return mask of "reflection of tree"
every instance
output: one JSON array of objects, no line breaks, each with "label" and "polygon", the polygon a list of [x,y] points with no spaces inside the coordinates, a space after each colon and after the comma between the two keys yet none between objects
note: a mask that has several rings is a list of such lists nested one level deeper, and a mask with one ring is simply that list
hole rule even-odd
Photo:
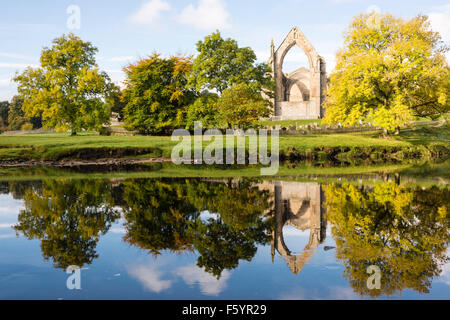
[{"label": "reflection of tree", "polygon": [[266,244],[271,240],[267,233],[271,231],[271,221],[263,219],[263,215],[271,206],[268,191],[262,191],[257,187],[252,185],[249,181],[245,180],[234,184],[207,184],[208,193],[204,193],[203,204],[202,208],[220,215],[219,219],[211,219],[207,221],[197,220],[194,228],[191,230],[194,238],[194,247],[201,255],[198,260],[198,265],[219,278],[224,269],[233,269],[237,267],[240,260],[251,261],[257,251],[256,244]]},{"label": "reflection of tree", "polygon": [[[344,262],[346,277],[354,289],[362,295],[378,296],[382,294],[390,295],[400,292],[404,289],[413,289],[420,292],[428,292],[432,278],[441,274],[441,265],[447,261],[446,253],[447,245],[450,239],[448,210],[450,195],[447,187],[441,189],[435,186],[426,189],[405,187],[390,182],[375,185],[372,189],[354,186],[349,184],[324,186],[328,211],[327,217],[332,224],[332,232],[337,244],[337,257]],[[369,290],[366,285],[369,275],[365,272],[371,264],[380,267],[382,274],[380,290]]]},{"label": "reflection of tree", "polygon": [[[157,180],[138,180],[124,182],[124,209],[127,231],[126,240],[148,250],[154,254],[158,254],[163,250],[181,251],[194,249],[199,252],[198,265],[218,277],[224,269],[231,269],[237,267],[239,260],[244,259],[250,261],[256,252],[256,243],[264,244],[268,242],[267,230],[269,223],[262,218],[263,213],[269,208],[268,194],[259,190],[248,182],[229,184],[188,180],[180,182],[176,180],[168,182]],[[220,217],[216,219],[201,220],[200,213],[207,210],[213,213],[218,213]]]},{"label": "reflection of tree", "polygon": [[71,265],[83,266],[85,264],[90,264],[98,256],[95,250],[99,237],[107,232],[112,224],[119,216],[112,206],[112,202],[110,198],[111,186],[103,181],[99,180],[47,180],[42,182],[42,189],[30,188],[24,192],[25,210],[21,211],[18,218],[19,223],[14,229],[23,233],[29,239],[40,239],[44,258],[53,260],[55,266],[64,269]]},{"label": "reflection of tree", "polygon": [[148,250],[153,254],[157,255],[163,250],[180,251],[191,248],[192,239],[188,231],[188,223],[196,218],[198,215],[196,208],[188,201],[185,184],[175,181],[171,182],[143,179],[124,182],[122,186],[123,190],[123,208],[126,221],[125,225],[127,232],[125,240],[132,244]]}]

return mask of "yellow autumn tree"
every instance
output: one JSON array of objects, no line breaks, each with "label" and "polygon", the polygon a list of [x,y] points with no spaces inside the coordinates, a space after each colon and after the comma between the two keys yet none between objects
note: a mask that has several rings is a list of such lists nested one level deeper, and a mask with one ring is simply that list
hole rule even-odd
[{"label": "yellow autumn tree", "polygon": [[341,123],[345,126],[352,126],[361,120],[367,121],[384,128],[386,132],[397,130],[416,116],[436,118],[450,110],[450,71],[445,55],[448,49],[441,40],[439,33],[432,31],[427,17],[420,15],[410,20],[404,20],[391,15],[371,13],[356,16],[345,33],[344,47],[337,53],[337,63],[334,71],[330,77],[330,84],[327,95],[325,123],[330,124]]}]

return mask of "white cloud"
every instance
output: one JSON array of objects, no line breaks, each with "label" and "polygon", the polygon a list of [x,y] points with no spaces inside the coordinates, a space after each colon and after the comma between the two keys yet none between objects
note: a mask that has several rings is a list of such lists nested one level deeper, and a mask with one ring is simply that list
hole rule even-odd
[{"label": "white cloud", "polygon": [[11,85],[11,79],[0,79],[0,87],[7,87]]},{"label": "white cloud", "polygon": [[440,33],[442,37],[445,42],[450,42],[450,4],[448,4],[441,7],[437,8],[437,11],[429,13],[428,15],[433,31],[436,31]]},{"label": "white cloud", "polygon": [[330,2],[337,4],[352,3],[362,2],[360,1],[362,0],[330,0]]},{"label": "white cloud", "polygon": [[205,30],[207,31],[217,29],[225,29],[230,27],[228,20],[230,15],[225,6],[225,0],[199,0],[199,3],[197,7],[191,4],[184,8],[182,12],[179,16],[179,21],[184,24],[188,25],[200,30]]},{"label": "white cloud", "polygon": [[195,265],[190,265],[181,267],[175,270],[175,274],[181,277],[189,286],[193,286],[196,282],[199,284],[201,292],[205,295],[210,296],[218,296],[227,286],[226,282],[230,276],[230,272],[226,270],[223,272],[221,277],[219,280],[212,275],[206,272]]},{"label": "white cloud", "polygon": [[23,69],[29,67],[36,68],[40,66],[34,64],[30,64],[12,63],[0,63],[0,68],[21,68]]},{"label": "white cloud", "polygon": [[0,52],[0,57],[12,58],[16,59],[31,60],[39,60],[33,57],[23,55],[19,54],[4,52]]},{"label": "white cloud", "polygon": [[136,58],[133,56],[116,56],[118,57],[114,57],[106,59],[106,61],[115,62],[126,62],[134,60]]},{"label": "white cloud", "polygon": [[158,21],[164,11],[170,11],[171,7],[169,3],[165,1],[161,0],[151,0],[151,1],[144,3],[139,10],[135,14],[131,16],[130,20],[135,23],[143,25],[151,25]]},{"label": "white cloud", "polygon": [[156,267],[152,266],[146,266],[142,265],[138,266],[132,267],[128,269],[128,273],[133,277],[140,281],[144,288],[153,292],[159,293],[171,287],[173,281],[169,280],[161,280],[162,274]]}]

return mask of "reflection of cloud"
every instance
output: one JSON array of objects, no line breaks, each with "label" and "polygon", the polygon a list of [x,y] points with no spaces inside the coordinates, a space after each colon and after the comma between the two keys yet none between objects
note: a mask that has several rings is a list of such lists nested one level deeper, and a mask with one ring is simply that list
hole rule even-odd
[{"label": "reflection of cloud", "polygon": [[361,296],[355,293],[352,288],[348,287],[331,286],[327,288],[326,287],[324,292],[319,292],[317,289],[319,288],[307,288],[298,287],[293,289],[288,292],[282,294],[279,298],[281,300],[324,300],[322,299],[331,300],[352,300],[361,299]]},{"label": "reflection of cloud", "polygon": [[13,226],[15,224],[9,223],[0,223],[0,228],[9,228]]},{"label": "reflection of cloud", "polygon": [[181,267],[175,270],[175,274],[181,277],[189,286],[193,286],[196,282],[199,284],[201,292],[205,295],[212,296],[218,296],[226,287],[226,282],[230,276],[230,272],[226,270],[223,272],[221,278],[218,280],[212,275],[206,272],[200,268],[195,265],[189,265],[187,266]]},{"label": "reflection of cloud", "polygon": [[[436,281],[439,282],[447,284],[445,285],[450,285],[450,262],[449,262],[442,266],[442,271],[440,275],[437,279]],[[450,249],[448,249],[446,255],[446,256],[450,256]]]},{"label": "reflection of cloud", "polygon": [[283,292],[279,298],[279,300],[304,300],[308,299],[308,298],[304,288],[299,287],[284,293]]},{"label": "reflection of cloud", "polygon": [[109,230],[111,233],[120,234],[126,234],[126,229],[124,228],[112,228]]},{"label": "reflection of cloud", "polygon": [[4,235],[0,235],[0,239],[4,239],[17,237],[16,236],[16,234],[2,234]]},{"label": "reflection of cloud", "polygon": [[223,0],[200,0],[198,5],[199,6],[195,7],[191,4],[186,7],[182,12],[179,17],[180,21],[184,24],[189,25],[197,29],[204,30],[223,29],[231,27],[228,22],[229,14],[225,7],[225,4]]},{"label": "reflection of cloud", "polygon": [[128,273],[133,277],[140,281],[143,286],[148,290],[159,293],[171,287],[173,281],[167,280],[161,280],[162,273],[154,266],[148,266],[142,265],[128,268]]},{"label": "reflection of cloud", "polygon": [[329,295],[326,299],[337,300],[354,300],[361,299],[361,296],[354,292],[352,288],[348,287],[330,287],[329,290]]}]

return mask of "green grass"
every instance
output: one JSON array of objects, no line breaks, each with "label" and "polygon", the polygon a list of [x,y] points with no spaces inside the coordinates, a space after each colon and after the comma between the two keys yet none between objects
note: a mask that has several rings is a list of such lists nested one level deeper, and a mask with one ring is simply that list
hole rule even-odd
[{"label": "green grass", "polygon": [[[18,135],[5,136],[0,134],[0,160],[57,160],[63,158],[70,158],[73,153],[81,150],[90,151],[97,149],[111,150],[120,149],[145,149],[146,156],[141,153],[140,157],[146,157],[150,158],[161,157],[170,158],[172,149],[178,142],[171,141],[171,137],[139,136],[102,136],[92,133],[84,133],[73,137],[66,133],[54,133],[50,134]],[[400,135],[387,138],[380,138],[378,133],[373,132],[332,134],[326,135],[280,136],[280,152],[282,153],[294,148],[299,151],[311,150],[322,147],[402,147],[440,145],[448,148],[450,140],[450,130],[448,125],[437,128],[427,127],[415,130],[404,131]],[[204,146],[210,144],[205,141]]]}]

